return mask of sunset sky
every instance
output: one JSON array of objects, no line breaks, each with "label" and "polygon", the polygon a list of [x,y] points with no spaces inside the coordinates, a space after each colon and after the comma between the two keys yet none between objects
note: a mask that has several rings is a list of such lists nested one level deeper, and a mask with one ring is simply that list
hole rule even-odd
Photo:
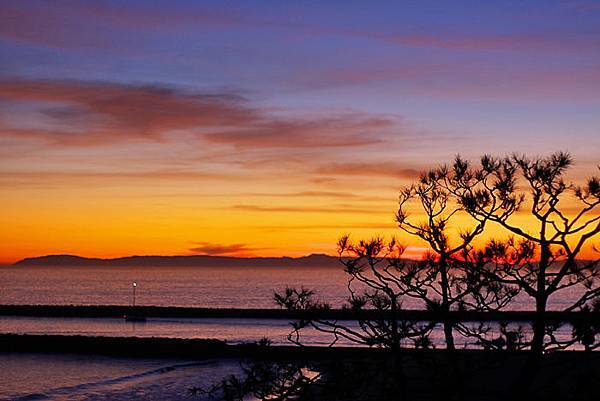
[{"label": "sunset sky", "polygon": [[[576,162],[572,177],[580,181],[593,173],[600,160],[600,1],[426,1],[408,2],[320,1],[7,1],[0,2],[0,263],[10,263],[27,256],[62,253],[101,257],[141,254],[285,255],[296,256],[318,252],[333,253],[338,236],[349,232],[356,237],[399,234],[393,220],[399,188],[411,182],[422,169],[450,160],[458,153],[473,160],[485,152],[500,155],[516,151],[536,155],[559,150],[570,151]],[[398,235],[417,252],[423,244]]]}]

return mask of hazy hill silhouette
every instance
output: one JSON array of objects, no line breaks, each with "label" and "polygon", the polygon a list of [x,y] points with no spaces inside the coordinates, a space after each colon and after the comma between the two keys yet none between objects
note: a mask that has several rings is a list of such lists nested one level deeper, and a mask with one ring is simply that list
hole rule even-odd
[{"label": "hazy hill silhouette", "polygon": [[294,258],[290,257],[251,257],[247,258],[223,256],[197,255],[185,256],[132,256],[107,259],[82,257],[73,255],[50,255],[23,259],[15,263],[16,266],[79,266],[83,267],[96,266],[116,267],[133,266],[160,266],[183,267],[273,267],[277,266],[284,267],[340,267],[338,257],[329,256],[324,254],[312,254],[307,256]]}]

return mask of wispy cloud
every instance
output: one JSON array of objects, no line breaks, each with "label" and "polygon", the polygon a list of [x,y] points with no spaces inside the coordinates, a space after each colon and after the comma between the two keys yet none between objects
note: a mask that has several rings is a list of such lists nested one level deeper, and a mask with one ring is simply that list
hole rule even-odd
[{"label": "wispy cloud", "polygon": [[[38,113],[69,129],[60,130],[56,128],[52,130],[15,127],[10,131],[3,129],[4,135],[12,134],[41,137],[62,145],[83,145],[143,138],[157,140],[162,140],[167,133],[176,130],[196,128],[209,128],[247,124],[260,118],[256,111],[244,105],[243,99],[236,95],[221,93],[188,93],[184,91],[166,87],[128,85],[105,83],[73,81],[17,80],[0,80],[0,95],[6,102],[11,101],[38,103],[45,102],[38,109]],[[73,127],[79,127],[79,132],[73,132]],[[4,125],[9,125],[5,116]]]},{"label": "wispy cloud", "polygon": [[231,209],[250,212],[281,213],[306,213],[329,214],[358,214],[381,215],[390,214],[387,209],[378,207],[370,207],[358,208],[352,205],[348,205],[344,204],[319,207],[295,206],[268,206],[245,204],[238,205],[233,205]]},{"label": "wispy cloud", "polygon": [[427,61],[403,61],[387,66],[382,66],[377,64],[365,66],[359,65],[330,68],[315,68],[295,77],[292,81],[299,88],[327,89],[344,87],[376,85],[386,83],[386,87],[393,91],[402,91],[413,96],[426,97],[438,99],[493,99],[508,100],[547,99],[597,99],[600,85],[599,60],[590,64],[572,64],[562,65],[551,63],[542,65],[522,64],[518,62],[510,62],[508,58],[499,60],[482,57],[471,60],[467,63],[463,61],[449,61],[438,57]]},{"label": "wispy cloud", "polygon": [[394,120],[361,115],[354,113],[339,116],[335,118],[325,118],[310,120],[268,120],[258,121],[250,126],[240,130],[210,134],[203,136],[209,142],[232,145],[237,148],[259,147],[264,148],[296,148],[329,147],[356,147],[381,143],[385,140],[376,132],[381,129],[388,129],[394,126]]},{"label": "wispy cloud", "polygon": [[[22,171],[0,171],[0,188],[13,188],[22,187],[35,188],[42,187],[46,188],[54,186],[60,187],[70,183],[77,185],[88,185],[92,183],[97,186],[116,185],[132,185],[137,182],[146,185],[150,183],[163,181],[171,183],[185,181],[192,182],[207,181],[218,181],[239,179],[243,177],[219,172],[166,169],[156,170],[130,171],[119,170],[111,171],[86,171],[82,170],[58,171],[42,171],[38,170]],[[248,180],[248,176],[243,179]]]},{"label": "wispy cloud", "polygon": [[[413,128],[401,118],[344,110],[295,113],[275,112],[231,91],[213,92],[192,91],[164,85],[134,85],[100,82],[20,79],[0,80],[0,100],[4,106],[0,112],[0,141],[6,145],[2,149],[4,169],[0,177],[0,187],[43,188],[140,185],[156,182],[168,183],[207,182],[278,182],[288,188],[298,185],[294,190],[271,193],[262,192],[263,196],[348,199],[356,201],[379,201],[382,197],[353,194],[343,189],[344,183],[332,186],[337,178],[362,177],[366,180],[373,176],[403,178],[415,176],[412,164],[365,161],[375,149],[390,152],[402,137],[413,143],[418,136]],[[28,114],[12,113],[12,108],[25,109]],[[259,199],[258,206],[267,206]]]},{"label": "wispy cloud", "polygon": [[377,163],[373,162],[358,162],[354,163],[335,163],[319,167],[316,171],[317,173],[322,174],[340,176],[376,176],[413,179],[419,177],[419,170],[412,168],[407,168],[405,165],[393,162],[381,162]]},{"label": "wispy cloud", "polygon": [[295,225],[280,225],[258,226],[256,228],[263,230],[275,232],[285,232],[291,230],[305,230],[312,231],[333,230],[337,232],[341,230],[354,230],[358,229],[379,230],[392,230],[398,228],[397,224],[391,222],[389,223],[366,223],[344,224],[317,224]]},{"label": "wispy cloud", "polygon": [[[246,197],[284,198],[332,198],[345,199],[357,201],[386,201],[390,199],[379,196],[367,196],[363,194],[340,191],[303,191],[299,192],[289,192],[285,193],[267,192],[251,192],[234,194],[235,196]],[[217,194],[214,196],[224,196],[221,194]]]},{"label": "wispy cloud", "polygon": [[[108,3],[87,3],[65,0],[60,0],[50,3],[31,0],[2,4],[2,23],[0,27],[0,37],[61,48],[83,48],[92,46],[105,49],[119,47],[121,43],[109,40],[109,36],[97,31],[98,26],[126,32],[144,30],[148,32],[159,30],[164,33],[180,30],[189,27],[234,28],[268,30],[309,36],[320,35],[332,35],[351,38],[362,38],[394,44],[424,48],[469,50],[542,51],[573,50],[574,46],[579,50],[596,48],[594,37],[573,29],[569,31],[531,29],[520,32],[507,32],[493,33],[482,31],[452,30],[441,30],[425,33],[420,25],[399,23],[391,30],[384,26],[378,29],[368,26],[369,20],[368,15],[363,18],[368,27],[348,27],[335,24],[325,24],[317,18],[310,18],[310,13],[303,19],[295,19],[285,15],[278,18],[268,17],[258,9],[256,13],[244,12],[233,5],[217,9],[209,7],[193,7],[186,9],[175,7],[140,7],[115,6]],[[567,14],[572,10],[590,12],[599,9],[596,2],[563,2],[559,8]],[[508,16],[498,16],[498,23],[508,24],[522,16],[516,12]],[[70,34],[73,29],[78,29],[79,35]],[[397,18],[402,21],[404,16],[400,13]]]},{"label": "wispy cloud", "polygon": [[381,143],[386,139],[382,132],[391,130],[396,123],[393,119],[359,113],[344,113],[336,116],[322,117],[312,115],[298,118],[278,116],[253,106],[241,96],[230,93],[196,93],[169,87],[128,85],[109,83],[70,81],[40,81],[22,80],[0,80],[0,96],[6,102],[29,102],[36,108],[39,119],[46,122],[45,126],[28,126],[5,115],[0,123],[4,126],[0,132],[0,137],[11,137],[40,139],[59,146],[87,146],[135,140],[168,141],[173,135],[239,148],[275,148],[354,147]]},{"label": "wispy cloud", "polygon": [[228,244],[229,245],[211,243],[209,242],[197,242],[195,247],[189,249],[189,251],[202,255],[219,256],[249,256],[254,253],[252,252],[269,249],[267,248],[256,248],[244,243]]}]

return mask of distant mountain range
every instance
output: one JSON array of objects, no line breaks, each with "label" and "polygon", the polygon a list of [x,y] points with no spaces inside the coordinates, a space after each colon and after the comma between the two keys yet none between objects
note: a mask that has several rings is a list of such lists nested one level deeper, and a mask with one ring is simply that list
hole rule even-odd
[{"label": "distant mountain range", "polygon": [[16,266],[79,266],[83,267],[98,266],[114,267],[139,266],[204,267],[339,267],[340,263],[337,257],[321,254],[312,254],[307,256],[294,258],[290,257],[259,257],[245,258],[222,256],[196,255],[188,256],[132,256],[108,259],[94,258],[89,258],[71,255],[50,255],[23,259],[15,263]]}]

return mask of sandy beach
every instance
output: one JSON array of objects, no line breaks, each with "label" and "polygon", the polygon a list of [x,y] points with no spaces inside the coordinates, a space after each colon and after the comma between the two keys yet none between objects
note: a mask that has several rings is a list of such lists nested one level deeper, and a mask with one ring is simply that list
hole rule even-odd
[{"label": "sandy beach", "polygon": [[188,389],[195,386],[216,382],[226,375],[239,372],[238,360],[212,359],[194,363],[189,360],[111,357],[99,355],[9,353],[0,353],[0,364],[4,370],[0,378],[0,400],[53,400],[60,401],[113,400],[117,401],[137,399],[150,400],[202,400],[201,396],[192,398]]}]

